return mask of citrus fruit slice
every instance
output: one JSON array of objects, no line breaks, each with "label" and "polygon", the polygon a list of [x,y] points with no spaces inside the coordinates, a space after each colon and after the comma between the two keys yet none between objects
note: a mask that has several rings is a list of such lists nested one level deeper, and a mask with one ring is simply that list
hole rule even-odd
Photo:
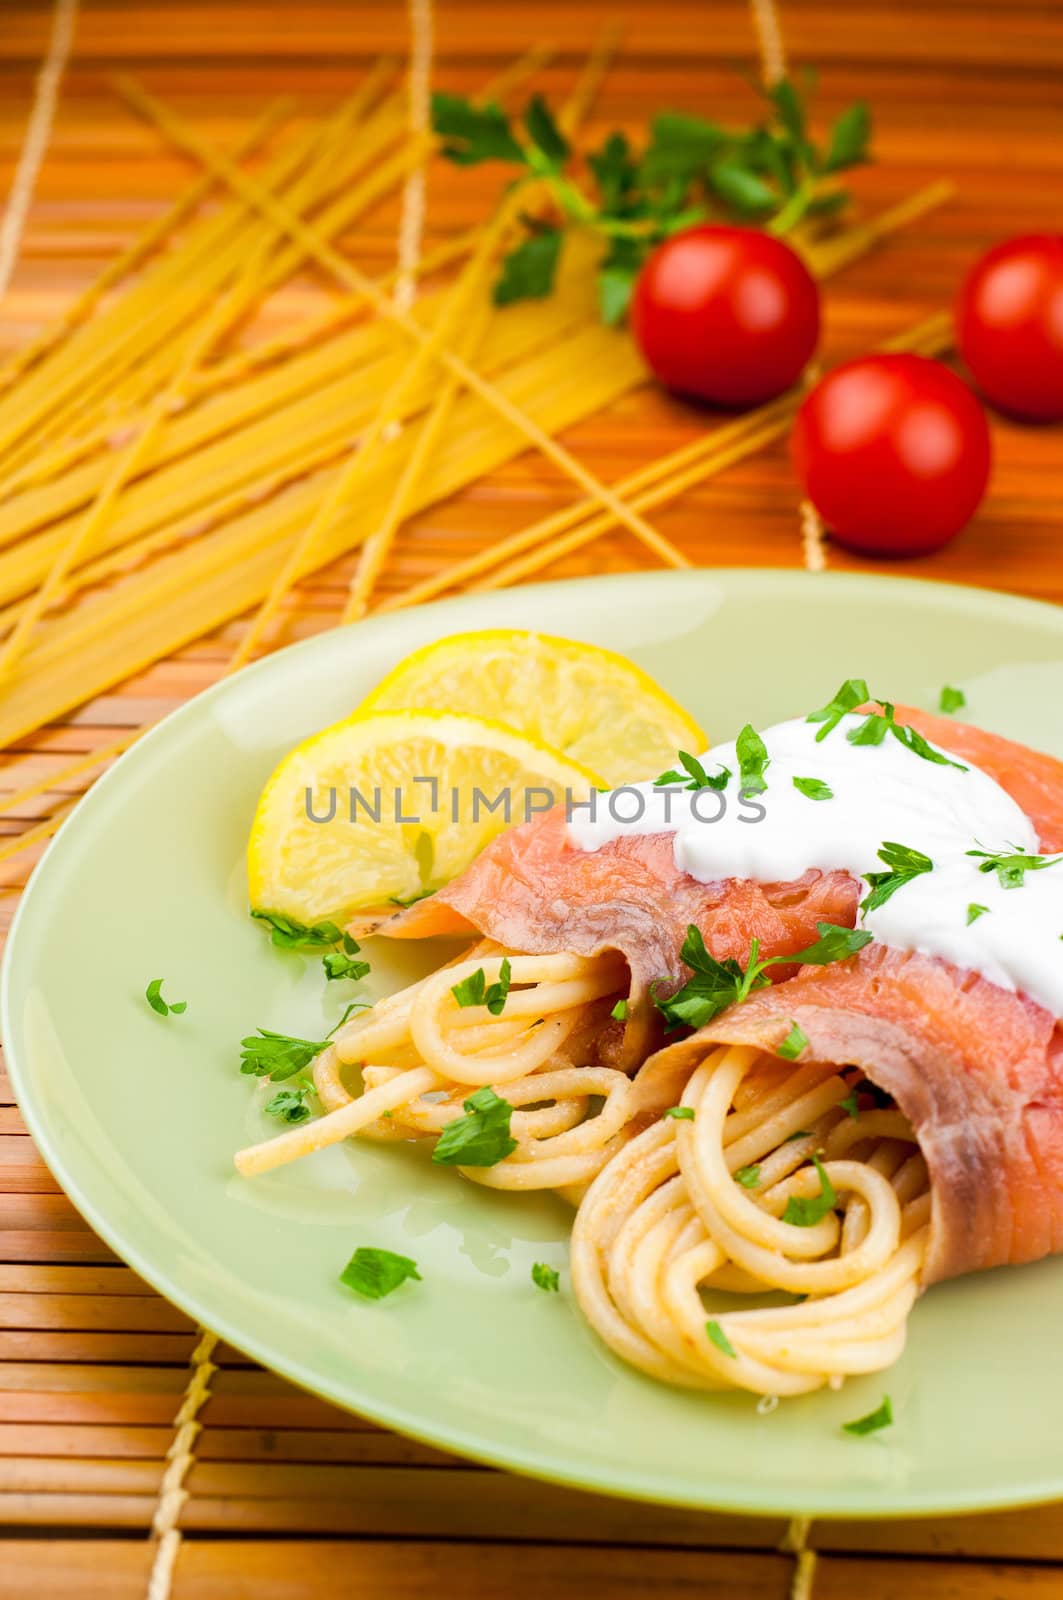
[{"label": "citrus fruit slice", "polygon": [[675,764],[677,750],[702,753],[708,742],[691,717],[644,672],[624,657],[596,646],[534,632],[499,629],[453,635],[426,646],[403,660],[370,694],[359,709],[372,713],[403,708],[437,708],[499,720],[529,738],[551,745],[571,759],[601,773],[610,787],[652,777]]},{"label": "citrus fruit slice", "polygon": [[361,908],[404,903],[451,880],[506,826],[521,822],[567,796],[580,801],[603,782],[597,774],[551,748],[496,722],[443,712],[402,710],[368,715],[359,713],[308,738],[281,761],[261,793],[247,849],[251,909],[312,924],[325,919],[341,922]]}]

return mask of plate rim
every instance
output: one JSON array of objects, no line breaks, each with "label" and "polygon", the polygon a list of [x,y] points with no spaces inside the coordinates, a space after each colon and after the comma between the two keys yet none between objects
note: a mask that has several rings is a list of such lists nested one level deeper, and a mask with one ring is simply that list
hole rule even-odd
[{"label": "plate rim", "polygon": [[[631,1467],[595,1466],[593,1474],[565,1471],[558,1456],[532,1448],[496,1448],[480,1433],[424,1419],[423,1414],[381,1400],[353,1385],[354,1398],[295,1358],[278,1357],[265,1342],[212,1312],[208,1295],[174,1288],[138,1245],[126,1243],[120,1223],[113,1224],[80,1177],[53,1147],[36,1105],[30,1070],[20,1061],[13,1030],[20,930],[77,843],[78,834],[141,755],[183,719],[200,714],[204,705],[238,691],[252,675],[266,677],[297,653],[308,655],[331,646],[351,628],[386,629],[399,611],[328,629],[271,653],[211,685],[167,713],[88,789],[30,874],[11,924],[0,969],[0,1024],[6,1067],[17,1105],[38,1153],[84,1219],[111,1249],[168,1302],[225,1341],[308,1392],[403,1435],[513,1473],[579,1491],[692,1510],[717,1511],[761,1517],[804,1515],[850,1521],[920,1518],[1042,1505],[1063,1497],[1063,1461],[1055,1475],[1037,1474],[998,1493],[975,1487],[913,1498],[913,1491],[886,1490],[874,1509],[841,1507],[811,1484],[797,1502],[780,1503],[772,1489],[758,1496],[747,1486],[732,1495],[723,1479],[709,1490],[678,1492],[674,1483]],[[574,587],[638,588],[644,598],[646,582],[666,588],[696,582],[741,588],[765,585],[858,591],[888,585],[894,592],[907,590],[912,599],[999,613],[1004,620],[1051,617],[1063,639],[1063,605],[999,590],[880,572],[810,572],[793,568],[705,567],[692,569],[639,571],[571,578],[520,586],[519,593],[531,602]],[[478,596],[459,595],[404,611],[442,619]]]}]

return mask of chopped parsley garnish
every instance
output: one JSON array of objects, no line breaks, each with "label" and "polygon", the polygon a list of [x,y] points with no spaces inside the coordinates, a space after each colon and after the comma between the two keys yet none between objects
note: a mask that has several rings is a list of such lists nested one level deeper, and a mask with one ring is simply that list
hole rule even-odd
[{"label": "chopped parsley garnish", "polygon": [[159,1015],[164,1017],[170,1014],[183,1014],[187,1008],[187,1001],[181,1001],[168,1003],[162,998],[161,989],[164,980],[160,978],[150,982],[145,991],[145,997],[151,1009]]},{"label": "chopped parsley garnish", "polygon": [[820,1194],[811,1197],[789,1196],[781,1221],[801,1227],[812,1227],[832,1211],[837,1201],[836,1193],[827,1173],[818,1156],[813,1153],[812,1160],[820,1179]]},{"label": "chopped parsley garnish", "polygon": [[979,917],[988,913],[990,908],[982,904],[971,902],[967,906],[966,925],[969,926],[976,921]]},{"label": "chopped parsley garnish", "polygon": [[327,1047],[332,1037],[356,1009],[372,1009],[367,1002],[354,1001],[349,1004],[340,1019],[322,1040],[308,1040],[259,1027],[257,1035],[248,1036],[241,1040],[241,1073],[261,1077],[267,1076],[277,1082],[286,1080],[305,1068]]},{"label": "chopped parsley garnish", "polygon": [[866,681],[862,679],[849,679],[844,682],[832,700],[824,707],[809,714],[806,721],[823,724],[815,736],[819,743],[837,727],[843,717],[865,703],[877,704],[882,710],[867,713],[858,727],[849,730],[846,737],[855,746],[880,745],[890,734],[914,754],[931,763],[950,766],[962,771],[969,769],[936,750],[913,727],[895,722],[894,704],[870,695]]},{"label": "chopped parsley garnish", "polygon": [[1025,872],[1043,870],[1063,861],[1063,855],[1052,858],[1018,852],[1009,854],[993,854],[980,849],[966,851],[967,857],[982,858],[978,871],[984,873],[996,872],[1001,885],[1005,890],[1023,886]]},{"label": "chopped parsley garnish", "polygon": [[840,1109],[844,1109],[850,1117],[857,1119],[860,1114],[859,1100],[857,1091],[854,1089],[848,1095],[838,1102]]},{"label": "chopped parsley garnish", "polygon": [[794,776],[792,781],[794,787],[807,798],[814,801],[824,801],[834,798],[834,792],[826,782],[815,778]]},{"label": "chopped parsley garnish", "polygon": [[828,704],[819,710],[809,714],[806,719],[809,723],[823,723],[815,737],[817,742],[822,742],[840,722],[845,715],[871,699],[866,680],[852,678],[845,681]]},{"label": "chopped parsley garnish", "polygon": [[500,1015],[504,1009],[510,986],[511,976],[511,966],[507,957],[502,959],[498,981],[488,986],[483,968],[478,969],[452,987],[451,992],[460,1008],[484,1006],[493,1015]]},{"label": "chopped parsley garnish", "polygon": [[677,1120],[694,1120],[695,1116],[694,1108],[680,1105],[669,1108],[663,1113],[664,1116]]},{"label": "chopped parsley garnish", "polygon": [[706,1324],[706,1330],[709,1340],[723,1353],[732,1358],[737,1358],[737,1353],[718,1321],[710,1319]]},{"label": "chopped parsley garnish", "polygon": [[339,1277],[341,1282],[365,1298],[379,1300],[390,1294],[408,1279],[422,1281],[415,1262],[408,1257],[375,1247],[359,1247]]},{"label": "chopped parsley garnish", "polygon": [[341,929],[331,921],[324,921],[311,925],[307,925],[285,915],[252,909],[249,915],[265,924],[271,929],[271,942],[276,948],[289,949],[307,948],[316,949],[331,946],[339,943],[342,937]]},{"label": "chopped parsley garnish", "polygon": [[511,1104],[497,1095],[490,1087],[484,1086],[464,1101],[465,1116],[445,1124],[432,1155],[433,1162],[437,1164],[483,1167],[493,1167],[517,1149],[517,1140],[510,1135],[510,1124],[513,1108]]},{"label": "chopped parsley garnish", "polygon": [[756,794],[766,791],[767,785],[764,775],[771,761],[763,740],[750,724],[746,724],[739,733],[736,743],[736,751],[739,763],[740,794]]},{"label": "chopped parsley garnish", "polygon": [[895,892],[915,878],[933,870],[934,864],[931,858],[913,848],[894,842],[884,842],[877,855],[889,870],[864,874],[871,890],[860,904],[860,910],[865,914],[883,905]]},{"label": "chopped parsley garnish", "polygon": [[344,931],[342,935],[342,949],[328,952],[323,958],[323,966],[328,980],[345,979],[357,981],[366,976],[370,970],[370,964],[363,960],[352,959],[360,952],[360,944]]},{"label": "chopped parsley garnish", "polygon": [[874,936],[866,930],[848,929],[821,921],[816,925],[820,938],[804,950],[759,960],[759,940],[751,940],[748,965],[745,971],[733,957],[719,962],[707,952],[701,931],[693,924],[689,925],[681,952],[682,960],[692,970],[692,976],[671,999],[655,999],[655,1003],[671,1026],[703,1027],[728,1006],[743,1002],[753,990],[767,985],[766,968],[780,964],[825,965],[852,955],[871,941]]},{"label": "chopped parsley garnish", "polygon": [[796,1060],[809,1044],[808,1038],[798,1024],[793,1023],[787,1035],[776,1048],[776,1055],[788,1060]]},{"label": "chopped parsley garnish", "polygon": [[723,790],[731,776],[730,770],[722,766],[717,774],[709,775],[697,758],[684,751],[677,751],[678,759],[684,771],[672,769],[662,774],[654,780],[654,787],[679,784],[688,790],[695,791],[706,787],[719,791]]},{"label": "chopped parsley garnish", "polygon": [[534,1263],[531,1269],[531,1279],[538,1288],[547,1292],[558,1292],[560,1280],[558,1271],[542,1263]]},{"label": "chopped parsley garnish", "polygon": [[854,1421],[842,1424],[842,1430],[854,1436],[863,1436],[880,1430],[892,1424],[894,1420],[890,1396],[886,1395],[877,1409]]},{"label": "chopped parsley garnish", "polygon": [[760,1179],[760,1164],[750,1164],[739,1169],[733,1174],[735,1182],[744,1188],[753,1188],[758,1186]]},{"label": "chopped parsley garnish", "polygon": [[314,1092],[313,1082],[302,1079],[295,1087],[280,1090],[265,1106],[265,1113],[292,1124],[299,1124],[310,1118],[311,1111],[307,1102],[309,1095]]},{"label": "chopped parsley garnish", "polygon": [[628,1014],[628,1000],[622,999],[615,1004],[610,1013],[611,1019],[619,1021],[626,1021]]},{"label": "chopped parsley garnish", "polygon": [[939,710],[945,714],[952,715],[966,706],[966,697],[962,690],[945,684],[941,690],[939,700]]}]

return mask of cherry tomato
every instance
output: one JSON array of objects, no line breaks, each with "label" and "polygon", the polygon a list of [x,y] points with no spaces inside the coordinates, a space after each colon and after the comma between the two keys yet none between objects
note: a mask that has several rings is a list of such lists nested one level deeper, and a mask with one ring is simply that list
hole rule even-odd
[{"label": "cherry tomato", "polygon": [[981,407],[969,388],[944,365],[916,355],[892,354],[861,358],[836,368],[811,390],[798,412],[793,438],[795,466],[809,498],[839,542],[863,552],[900,556],[927,553],[947,543],[967,522],[979,504],[988,480],[991,458],[989,427]]},{"label": "cherry tomato", "polygon": [[962,286],[956,305],[957,344],[979,388],[994,405],[1021,418],[1042,421],[1063,420],[1063,235],[1028,235],[1005,241],[987,252],[973,267]]},{"label": "cherry tomato", "polygon": [[631,321],[634,336],[655,375],[669,388],[721,405],[751,405],[770,399],[794,384],[815,349],[819,334],[819,296],[817,286],[800,257],[783,241],[761,231],[733,226],[704,225],[675,234],[655,249],[640,272],[633,299]]}]

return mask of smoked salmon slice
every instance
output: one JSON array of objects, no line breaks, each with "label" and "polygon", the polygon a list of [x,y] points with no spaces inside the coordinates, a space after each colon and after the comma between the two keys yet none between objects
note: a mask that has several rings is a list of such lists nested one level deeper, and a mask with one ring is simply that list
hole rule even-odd
[{"label": "smoked salmon slice", "polygon": [[872,945],[842,963],[807,969],[731,1008],[699,1032],[655,1054],[642,1068],[638,1081],[647,1103],[674,1104],[697,1062],[716,1044],[746,1044],[774,1052],[796,1022],[810,1043],[801,1059],[856,1066],[895,1100],[911,1125],[927,1163],[932,1193],[931,1231],[923,1274],[923,1285],[996,1265],[1027,1263],[1063,1250],[1063,1031],[1050,1013],[1031,1001],[933,957]]}]

